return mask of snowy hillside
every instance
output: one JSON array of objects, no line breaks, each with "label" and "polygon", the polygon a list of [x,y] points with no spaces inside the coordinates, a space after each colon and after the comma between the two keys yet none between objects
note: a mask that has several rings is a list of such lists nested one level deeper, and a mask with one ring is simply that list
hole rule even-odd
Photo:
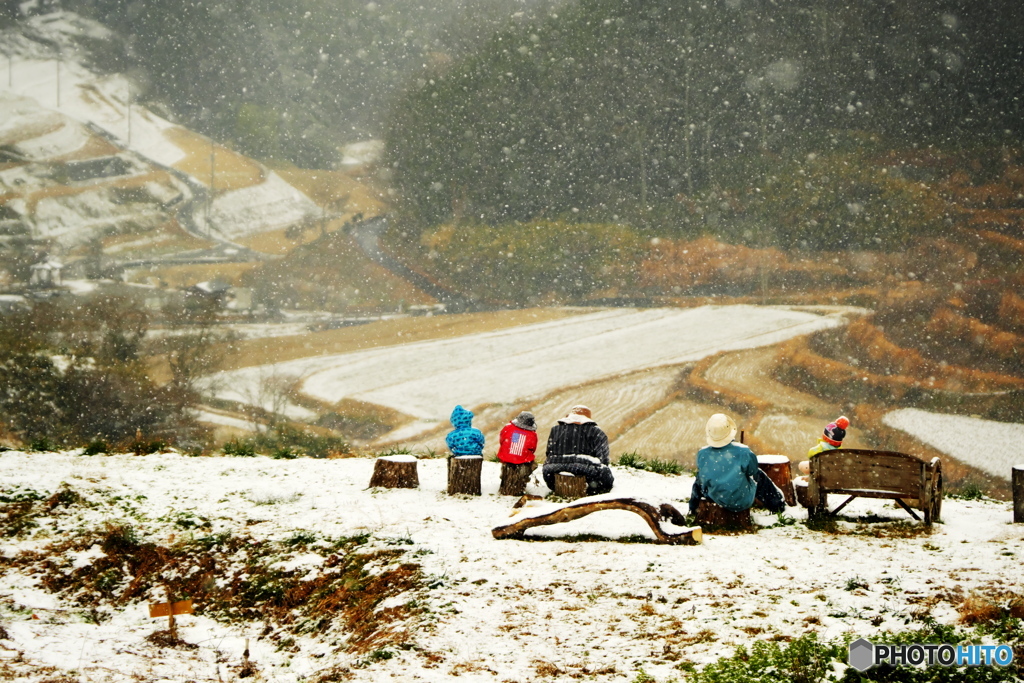
[{"label": "snowy hillside", "polygon": [[[172,176],[159,178],[160,193],[182,200],[182,210],[214,188],[213,204],[178,216],[184,227],[229,239],[282,228],[321,214],[315,203],[268,169],[175,124],[134,102],[139,89],[123,74],[97,74],[87,66],[88,51],[81,47],[84,40],[110,41],[114,38],[106,28],[68,12],[26,18],[16,26],[0,33],[0,47],[10,59],[8,78],[0,79],[0,143],[11,158],[25,163],[5,171],[1,182],[9,194],[6,202],[33,227],[33,237],[57,239],[63,246],[74,247],[104,232],[96,230],[141,231],[167,218],[168,200],[148,202],[143,210],[118,196],[114,187],[168,170]],[[92,175],[87,183],[53,177],[52,164],[109,158],[121,159],[119,167]],[[138,224],[117,227],[133,220]]]},{"label": "snowy hillside", "polygon": [[[684,680],[680,663],[703,664],[729,654],[737,644],[793,638],[812,631],[827,639],[909,628],[926,616],[951,625],[964,598],[1017,586],[1024,525],[1011,525],[1008,503],[945,500],[942,519],[931,534],[887,502],[859,500],[845,510],[850,516],[877,515],[870,521],[842,521],[832,534],[758,515],[763,528],[755,535],[706,535],[700,547],[616,541],[651,537],[647,526],[633,514],[608,510],[568,524],[530,530],[532,542],[492,539],[491,528],[507,521],[515,498],[497,496],[498,464],[484,463],[481,497],[451,497],[445,494],[445,460],[419,460],[419,490],[366,489],[374,462],[370,459],[191,458],[173,453],[146,456],[8,452],[0,455],[0,493],[22,517],[6,517],[0,571],[0,665],[12,679],[36,682],[67,674],[94,681],[238,681],[245,645],[263,680],[284,683],[329,680],[382,681],[525,681],[581,678],[598,681],[635,681],[641,669],[655,681]],[[357,628],[343,606],[316,627],[304,617],[321,596],[284,613],[223,611],[220,606],[256,591],[272,602],[274,585],[325,585],[330,576],[344,576],[344,539],[356,538],[360,552],[377,558],[360,585],[348,584],[340,593],[366,597],[371,576],[391,577],[394,589],[382,585]],[[166,620],[148,618],[147,603],[165,600],[162,582],[186,583],[191,572],[205,588],[191,593],[197,613],[177,617],[183,645],[167,647],[146,638],[166,626]],[[661,499],[683,507],[693,479],[615,468],[615,493]],[[132,554],[150,548],[166,557],[166,569],[137,564]],[[117,538],[124,556],[107,556]],[[788,515],[803,520],[803,510],[790,507]]]}]

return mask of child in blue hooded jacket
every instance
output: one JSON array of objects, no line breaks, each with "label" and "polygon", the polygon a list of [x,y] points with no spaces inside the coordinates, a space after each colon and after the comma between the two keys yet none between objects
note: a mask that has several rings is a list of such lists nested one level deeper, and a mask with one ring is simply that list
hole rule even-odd
[{"label": "child in blue hooded jacket", "polygon": [[482,455],[484,444],[484,434],[479,430],[472,427],[472,419],[475,414],[458,404],[452,412],[450,420],[455,429],[447,434],[446,443],[453,456]]}]

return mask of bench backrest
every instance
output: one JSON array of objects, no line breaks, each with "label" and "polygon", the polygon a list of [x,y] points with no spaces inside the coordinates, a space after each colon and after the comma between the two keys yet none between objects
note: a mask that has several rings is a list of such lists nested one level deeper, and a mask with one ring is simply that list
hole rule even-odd
[{"label": "bench backrest", "polygon": [[896,452],[860,449],[837,449],[820,453],[813,458],[817,460],[818,484],[823,491],[842,489],[859,489],[892,492],[915,498],[921,493],[926,463],[916,457]]}]

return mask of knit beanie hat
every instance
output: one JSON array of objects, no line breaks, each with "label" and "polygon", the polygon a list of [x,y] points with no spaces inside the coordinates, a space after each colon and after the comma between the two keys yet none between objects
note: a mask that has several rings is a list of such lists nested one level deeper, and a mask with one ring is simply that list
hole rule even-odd
[{"label": "knit beanie hat", "polygon": [[840,446],[846,435],[846,429],[849,425],[849,420],[846,416],[841,416],[833,422],[828,424],[825,428],[823,434],[823,440],[834,446]]},{"label": "knit beanie hat", "polygon": [[526,411],[522,411],[511,421],[513,425],[522,429],[530,431],[536,431],[535,416],[530,412]]}]

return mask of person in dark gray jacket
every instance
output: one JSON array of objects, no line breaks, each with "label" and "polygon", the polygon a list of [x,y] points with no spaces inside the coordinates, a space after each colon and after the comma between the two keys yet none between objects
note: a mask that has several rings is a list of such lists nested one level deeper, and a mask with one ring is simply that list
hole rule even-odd
[{"label": "person in dark gray jacket", "polygon": [[592,418],[590,409],[578,404],[572,408],[567,416],[560,419],[552,429],[547,442],[545,463],[541,471],[547,486],[553,490],[555,475],[563,472],[587,479],[587,495],[606,493],[612,489],[614,477],[610,468],[608,438]]}]

